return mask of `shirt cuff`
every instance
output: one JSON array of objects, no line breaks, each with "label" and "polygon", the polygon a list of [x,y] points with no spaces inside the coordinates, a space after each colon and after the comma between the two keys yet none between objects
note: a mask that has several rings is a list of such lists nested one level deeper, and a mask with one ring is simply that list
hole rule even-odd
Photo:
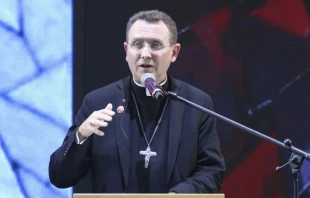
[{"label": "shirt cuff", "polygon": [[79,144],[83,144],[85,142],[87,138],[83,139],[85,140],[80,141],[78,134],[78,130],[76,133],[76,143]]}]

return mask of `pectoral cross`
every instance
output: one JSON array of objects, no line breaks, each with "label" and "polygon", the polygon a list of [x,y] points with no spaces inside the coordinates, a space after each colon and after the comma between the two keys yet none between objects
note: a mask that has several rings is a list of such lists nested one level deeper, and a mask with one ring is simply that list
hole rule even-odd
[{"label": "pectoral cross", "polygon": [[149,163],[151,155],[152,156],[156,156],[157,154],[156,152],[152,152],[149,146],[148,146],[146,150],[144,151],[140,151],[141,156],[142,155],[145,155],[145,168],[148,168]]}]

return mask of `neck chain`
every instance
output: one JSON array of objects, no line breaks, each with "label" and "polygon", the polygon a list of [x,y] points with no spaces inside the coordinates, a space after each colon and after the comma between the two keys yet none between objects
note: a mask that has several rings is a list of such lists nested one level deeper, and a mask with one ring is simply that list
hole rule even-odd
[{"label": "neck chain", "polygon": [[143,132],[145,140],[148,146],[148,148],[149,148],[152,141],[157,131],[162,119],[166,108],[169,100],[169,98],[166,99],[166,102],[161,114],[161,115],[156,126],[151,138],[149,142],[148,142],[145,131],[143,126],[142,121],[139,110],[135,96],[132,90],[131,90],[133,97],[138,116],[141,128]]}]

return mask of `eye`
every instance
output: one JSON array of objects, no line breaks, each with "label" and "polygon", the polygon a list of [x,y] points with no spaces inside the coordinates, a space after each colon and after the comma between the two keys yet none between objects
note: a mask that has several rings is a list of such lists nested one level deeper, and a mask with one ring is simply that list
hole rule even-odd
[{"label": "eye", "polygon": [[140,41],[136,41],[131,45],[134,47],[138,49],[139,49],[143,48],[143,43]]},{"label": "eye", "polygon": [[162,47],[162,45],[158,42],[154,41],[156,42],[152,42],[151,44],[151,48],[155,50],[161,49]]}]

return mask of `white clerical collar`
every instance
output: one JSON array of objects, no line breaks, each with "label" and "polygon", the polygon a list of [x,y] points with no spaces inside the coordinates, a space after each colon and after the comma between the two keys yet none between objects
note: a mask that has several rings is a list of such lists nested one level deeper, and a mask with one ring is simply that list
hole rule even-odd
[{"label": "white clerical collar", "polygon": [[[143,85],[138,83],[138,81],[137,83],[133,77],[134,84],[135,83],[137,86],[142,87],[146,87],[144,86]],[[147,97],[148,96],[151,96],[151,94],[147,88],[145,88],[146,92]],[[165,79],[160,85],[163,86],[167,81],[167,75]]]}]

